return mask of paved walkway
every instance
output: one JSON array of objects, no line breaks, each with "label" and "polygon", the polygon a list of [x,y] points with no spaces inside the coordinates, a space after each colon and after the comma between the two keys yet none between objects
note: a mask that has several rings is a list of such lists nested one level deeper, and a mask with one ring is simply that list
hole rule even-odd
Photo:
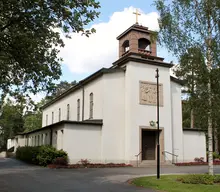
[{"label": "paved walkway", "polygon": [[[49,191],[58,192],[154,192],[149,189],[138,188],[134,186],[131,186],[126,183],[127,180],[133,178],[148,175],[153,175],[157,172],[155,168],[115,168],[93,169],[62,169],[54,170],[46,168],[43,168],[36,166],[27,165],[19,161],[12,159],[0,159],[0,192],[51,192]],[[186,173],[204,173],[208,171],[207,166],[200,166],[198,167],[179,167],[165,168],[161,169],[161,174],[179,173],[177,174]],[[220,173],[220,167],[215,167],[216,173]]]}]

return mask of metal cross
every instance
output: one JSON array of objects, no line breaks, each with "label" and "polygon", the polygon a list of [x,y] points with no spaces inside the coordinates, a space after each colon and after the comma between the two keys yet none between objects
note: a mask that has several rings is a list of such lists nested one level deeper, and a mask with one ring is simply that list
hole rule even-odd
[{"label": "metal cross", "polygon": [[136,15],[136,24],[138,24],[138,16],[142,15],[138,12],[138,9],[135,10],[137,11],[132,13]]}]

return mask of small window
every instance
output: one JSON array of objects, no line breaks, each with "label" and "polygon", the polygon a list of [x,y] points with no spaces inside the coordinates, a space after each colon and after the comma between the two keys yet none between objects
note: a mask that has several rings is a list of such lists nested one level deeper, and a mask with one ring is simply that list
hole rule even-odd
[{"label": "small window", "polygon": [[46,127],[48,124],[48,115],[46,115]]},{"label": "small window", "polygon": [[41,138],[41,145],[44,145],[44,135],[42,133]]},{"label": "small window", "polygon": [[70,118],[70,106],[71,105],[67,104],[67,120],[71,119]]},{"label": "small window", "polygon": [[52,112],[52,125],[54,122],[54,112]]},{"label": "small window", "polygon": [[37,146],[40,146],[40,135],[38,135],[38,142]]},{"label": "small window", "polygon": [[94,96],[93,93],[90,93],[90,108],[89,115],[89,119],[93,119],[93,105],[94,105],[93,101],[94,97],[93,99]]},{"label": "small window", "polygon": [[44,142],[46,146],[48,144],[47,137],[47,132],[45,135]]},{"label": "small window", "polygon": [[59,121],[61,121],[61,108],[59,108]]},{"label": "small window", "polygon": [[77,121],[80,121],[80,99],[78,99],[77,102]]}]

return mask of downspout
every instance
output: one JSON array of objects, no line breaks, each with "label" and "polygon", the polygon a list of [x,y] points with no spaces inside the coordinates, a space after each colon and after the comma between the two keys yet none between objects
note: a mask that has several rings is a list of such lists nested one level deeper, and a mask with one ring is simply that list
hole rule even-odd
[{"label": "downspout", "polygon": [[84,99],[85,93],[84,86],[82,86],[82,121],[84,121]]}]

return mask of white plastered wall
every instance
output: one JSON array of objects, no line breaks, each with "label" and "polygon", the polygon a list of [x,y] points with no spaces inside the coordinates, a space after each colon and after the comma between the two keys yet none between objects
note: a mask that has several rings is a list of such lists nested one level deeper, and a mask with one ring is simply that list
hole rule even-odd
[{"label": "white plastered wall", "polygon": [[64,130],[63,150],[67,152],[68,154],[70,163],[76,163],[82,159],[87,159],[91,161],[93,163],[102,161],[101,160],[101,125],[82,125],[66,124]]},{"label": "white plastered wall", "polygon": [[100,77],[96,79],[97,80],[92,81],[84,86],[84,94],[85,92],[84,99],[84,120],[85,120],[89,119],[90,105],[90,93],[93,93],[93,119],[103,119],[103,83],[103,76]]},{"label": "white plastered wall", "polygon": [[[67,106],[69,103],[70,109],[69,116],[69,120],[73,121],[77,121],[77,100],[80,99],[80,120],[82,120],[82,111],[83,103],[82,105],[83,99],[83,88],[79,88],[79,89],[73,92],[61,99],[52,104],[44,109],[43,111],[42,126],[46,126],[46,115],[48,115],[48,125],[52,124],[52,111],[54,114],[54,119],[53,123],[55,123],[59,121],[59,107],[61,110],[61,121],[63,120],[67,120]],[[84,120],[89,119],[89,115],[90,97],[89,98],[90,93],[93,93],[93,103],[94,101],[93,110],[93,119],[102,119],[103,117],[102,103],[103,99],[103,84],[102,77],[100,77],[95,80],[89,83],[84,86]]]},{"label": "white plastered wall", "polygon": [[[171,82],[171,100],[172,108],[171,106],[172,114],[172,129],[173,145],[173,149],[172,153],[176,155],[178,155],[177,160],[178,162],[182,162],[183,160],[183,138],[182,119],[182,110],[181,91],[181,85],[178,84],[174,82]],[[176,162],[176,158],[172,160],[175,160]]]},{"label": "white plastered wall", "polygon": [[129,62],[126,67],[125,88],[125,120],[126,118],[125,127],[126,127],[125,134],[126,141],[125,144],[125,149],[126,159],[132,161],[137,160],[135,156],[141,151],[140,140],[140,127],[149,126],[149,121],[157,121],[157,110],[156,106],[144,105],[139,104],[139,82],[141,81],[156,82],[155,73],[156,75],[156,68],[159,68],[159,82],[163,84],[163,99],[164,103],[163,107],[160,107],[160,127],[164,128],[164,150],[172,153],[172,130],[171,115],[171,111],[170,76],[169,68],[161,67],[133,62]]},{"label": "white plastered wall", "polygon": [[198,158],[203,157],[206,163],[206,137],[204,132],[198,131],[188,131],[184,130],[183,133],[184,152],[184,162],[193,162],[196,157]]},{"label": "white plastered wall", "polygon": [[125,115],[125,105],[124,107],[125,102],[124,98],[125,92],[124,93],[125,88],[124,83],[124,72],[117,72],[115,73],[109,73],[104,75],[103,78],[104,83],[104,87],[103,116],[102,141],[102,153],[101,151],[102,161],[105,163],[113,162],[114,163],[124,163],[124,147]]}]

